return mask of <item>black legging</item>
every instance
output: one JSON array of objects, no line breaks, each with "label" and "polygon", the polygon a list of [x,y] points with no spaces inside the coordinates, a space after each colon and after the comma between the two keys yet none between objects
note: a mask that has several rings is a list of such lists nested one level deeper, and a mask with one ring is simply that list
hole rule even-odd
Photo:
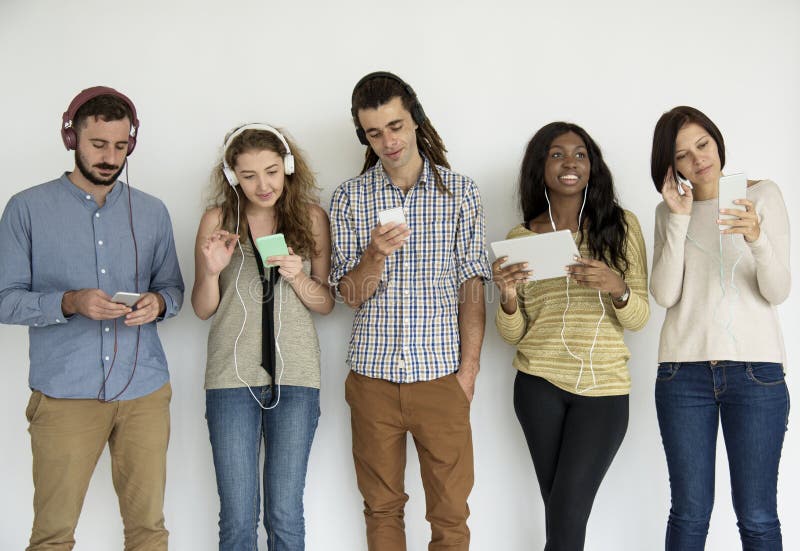
[{"label": "black legging", "polygon": [[583,551],[587,523],[597,491],[604,476],[622,442],[627,428],[629,401],[627,395],[602,397],[587,397],[564,391],[541,378],[517,372],[514,388],[514,406],[531,454],[545,507],[547,542],[544,551]]}]

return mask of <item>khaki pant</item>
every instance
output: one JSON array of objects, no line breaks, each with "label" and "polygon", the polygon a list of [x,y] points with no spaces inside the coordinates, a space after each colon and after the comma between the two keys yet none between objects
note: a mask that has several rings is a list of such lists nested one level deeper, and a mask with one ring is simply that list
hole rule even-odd
[{"label": "khaki pant", "polygon": [[172,387],[168,384],[146,396],[132,400],[104,403],[91,399],[64,399],[50,398],[37,391],[32,393],[26,412],[32,444],[34,493],[34,520],[28,551],[49,550],[71,550],[75,544],[74,533],[91,476],[107,441],[112,460],[112,475],[123,522],[126,551],[167,550],[168,533],[164,526],[163,506],[166,472],[166,454],[170,428],[169,407]]},{"label": "khaki pant", "polygon": [[417,449],[426,500],[426,518],[431,524],[432,536],[428,551],[468,551],[470,534],[466,522],[469,512],[467,499],[474,483],[472,440],[469,417],[470,405],[455,376],[451,375],[432,381],[402,384],[366,377],[351,371],[346,380],[346,398],[351,410],[353,454],[358,485],[364,499],[368,549],[372,551],[405,551],[404,506],[409,497],[404,490],[404,475],[406,460],[406,433],[411,432]]}]

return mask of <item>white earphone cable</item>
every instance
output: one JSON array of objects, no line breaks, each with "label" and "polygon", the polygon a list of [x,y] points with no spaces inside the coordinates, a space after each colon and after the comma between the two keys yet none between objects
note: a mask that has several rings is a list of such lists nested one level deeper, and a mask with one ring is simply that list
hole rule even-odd
[{"label": "white earphone cable", "polygon": [[[247,318],[247,309],[239,288],[239,280],[244,265],[245,257],[241,242],[237,239],[237,243],[241,257],[241,261],[238,270],[234,286],[238,297],[242,306],[243,314],[243,320],[242,325],[234,343],[234,366],[237,379],[247,387],[251,395],[261,409],[268,410],[276,408],[280,401],[280,394],[281,390],[280,385],[284,370],[284,362],[278,341],[282,323],[281,319],[282,309],[282,289],[280,281],[278,283],[280,297],[279,302],[278,330],[274,337],[276,349],[281,362],[281,369],[276,383],[277,391],[277,398],[274,404],[270,406],[264,406],[259,398],[254,393],[251,386],[242,378],[239,371],[237,353],[239,340],[245,329]],[[237,212],[236,235],[239,235],[240,227],[240,200],[238,192],[235,187],[233,188],[237,199]],[[253,254],[258,254],[256,250]]]},{"label": "white earphone cable", "polygon": [[[583,358],[575,354],[570,348],[565,339],[566,323],[566,318],[570,303],[570,279],[568,275],[566,278],[566,295],[567,303],[562,315],[561,341],[569,355],[580,362],[580,369],[575,385],[575,389],[578,394],[584,393],[596,387],[597,383],[595,372],[593,368],[593,354],[599,333],[600,325],[605,316],[606,311],[600,291],[597,292],[598,298],[602,311],[597,323],[595,332],[589,352],[589,365],[592,378],[592,382],[591,386],[580,389],[580,383],[582,379],[585,368],[585,362]],[[584,191],[584,195],[578,218],[578,235],[582,230],[581,226],[582,218],[582,214],[584,210],[588,193],[588,184]],[[557,230],[554,220],[547,190],[545,188],[545,196],[548,206],[548,210],[551,226],[554,232]]]}]

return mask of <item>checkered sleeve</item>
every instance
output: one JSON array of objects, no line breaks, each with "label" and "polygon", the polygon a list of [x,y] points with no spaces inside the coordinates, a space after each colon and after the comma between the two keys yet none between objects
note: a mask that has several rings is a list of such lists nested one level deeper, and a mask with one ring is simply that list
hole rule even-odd
[{"label": "checkered sleeve", "polygon": [[334,192],[331,200],[330,215],[331,237],[331,270],[329,276],[329,283],[336,293],[340,297],[338,286],[340,279],[357,266],[360,258],[357,235],[351,209],[350,197],[345,183]]},{"label": "checkered sleeve", "polygon": [[480,277],[485,281],[491,280],[491,273],[485,246],[485,220],[479,192],[475,183],[468,179],[465,185],[462,200],[459,211],[458,223],[456,231],[455,250],[459,286],[472,277]]}]

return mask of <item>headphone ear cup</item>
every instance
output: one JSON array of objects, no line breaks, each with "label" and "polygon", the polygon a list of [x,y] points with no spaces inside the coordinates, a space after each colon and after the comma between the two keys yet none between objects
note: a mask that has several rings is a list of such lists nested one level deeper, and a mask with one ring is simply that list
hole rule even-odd
[{"label": "headphone ear cup", "polygon": [[360,143],[363,145],[368,146],[370,145],[365,132],[362,128],[356,128],[356,133]]},{"label": "headphone ear cup", "polygon": [[427,121],[427,117],[420,103],[416,99],[412,108],[412,117],[415,122],[419,125],[421,125]]},{"label": "headphone ear cup", "polygon": [[128,141],[127,152],[128,157],[132,153],[136,145],[138,136],[138,127],[132,126]]},{"label": "headphone ear cup", "polygon": [[231,187],[235,187],[238,183],[238,179],[235,174],[234,170],[227,166],[223,166],[223,171],[224,175]]},{"label": "headphone ear cup", "polygon": [[290,153],[284,156],[284,171],[285,175],[290,175],[294,173],[295,169],[295,164],[293,155]]},{"label": "headphone ear cup", "polygon": [[62,139],[65,146],[67,150],[75,150],[77,146],[77,136],[72,128],[62,128]]}]

